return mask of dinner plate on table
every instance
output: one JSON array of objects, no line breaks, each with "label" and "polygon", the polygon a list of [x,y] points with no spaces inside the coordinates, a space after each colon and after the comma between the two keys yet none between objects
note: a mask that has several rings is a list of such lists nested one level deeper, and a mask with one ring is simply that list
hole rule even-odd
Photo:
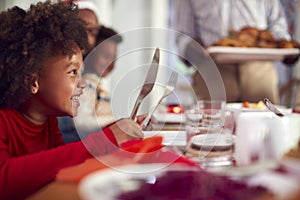
[{"label": "dinner plate on table", "polygon": [[187,168],[182,166],[168,166],[171,165],[167,163],[165,164],[136,164],[128,165],[97,171],[89,175],[82,180],[79,184],[79,194],[82,199],[87,200],[97,200],[101,199],[110,200],[116,200],[120,194],[131,191],[137,190],[142,183],[154,183],[157,178],[162,175],[167,171],[174,170],[183,170]]},{"label": "dinner plate on table", "polygon": [[176,124],[180,124],[185,122],[185,117],[183,113],[169,113],[165,112],[163,113],[155,113],[154,115],[156,119],[157,119],[159,123],[165,123]]},{"label": "dinner plate on table", "polygon": [[187,136],[186,131],[169,131],[159,130],[155,130],[153,131],[143,131],[144,135],[145,138],[153,136],[162,136],[163,138],[162,144],[166,146],[185,146],[187,143]]},{"label": "dinner plate on table", "polygon": [[119,167],[118,169],[108,169],[95,172],[84,178],[79,184],[79,194],[82,199],[87,200],[99,200],[97,199],[113,200],[120,199],[120,195],[126,199],[132,199],[132,195],[137,199],[160,199],[193,199],[197,198],[202,199],[208,199],[208,197],[216,197],[230,199],[239,197],[248,198],[253,197],[252,199],[268,192],[266,189],[255,187],[255,185],[261,183],[253,183],[253,187],[249,187],[245,182],[239,182],[231,180],[225,177],[214,175],[198,168],[194,168],[180,165],[154,164],[138,164]]},{"label": "dinner plate on table", "polygon": [[[250,102],[250,107],[244,107],[243,103],[227,103],[226,106],[227,109],[231,111],[248,112],[270,112],[266,106],[258,107],[252,107]],[[287,114],[292,113],[292,108],[288,108],[284,106],[279,105],[275,105],[282,113]]]}]

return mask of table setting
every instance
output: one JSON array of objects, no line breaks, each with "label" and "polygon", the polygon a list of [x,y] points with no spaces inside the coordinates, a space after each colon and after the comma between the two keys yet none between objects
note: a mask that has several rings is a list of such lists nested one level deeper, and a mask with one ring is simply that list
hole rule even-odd
[{"label": "table setting", "polygon": [[[110,154],[85,160],[83,163],[60,170],[54,181],[29,198],[33,200],[44,199],[72,199],[85,200],[104,199],[108,200],[127,199],[247,199],[261,200],[294,199],[300,199],[300,155],[300,134],[300,115],[287,108],[277,106],[266,100],[263,107],[258,103],[249,102],[230,104],[220,100],[199,100],[189,108],[184,108],[179,105],[162,105],[162,100],[172,92],[176,86],[177,74],[172,73],[164,91],[158,99],[157,105],[149,109],[149,115],[143,123],[145,128],[150,123],[152,115],[157,119],[158,124],[152,124],[153,130],[143,130],[144,138],[130,141],[123,143],[118,150]],[[136,101],[130,118],[134,118],[142,101],[151,91],[155,84],[156,75],[159,65],[159,49],[156,49],[145,82]],[[295,152],[293,157],[289,156],[289,152]]]},{"label": "table setting", "polygon": [[[300,158],[287,157],[287,152],[295,146],[299,140],[299,127],[296,134],[287,134],[297,128],[296,123],[300,124],[298,114],[286,113],[284,117],[279,117],[269,110],[261,111],[240,111],[237,116],[231,111],[227,109],[226,103],[221,102],[221,113],[215,112],[201,113],[201,120],[196,123],[196,127],[192,127],[187,116],[191,112],[191,108],[176,114],[185,118],[178,124],[183,130],[163,130],[163,126],[150,131],[144,131],[145,136],[144,140],[135,140],[124,143],[119,151],[102,157],[90,159],[79,165],[63,169],[59,172],[55,181],[51,183],[29,199],[48,199],[45,197],[60,199],[140,199],[142,194],[144,199],[150,198],[169,199],[173,195],[177,195],[178,199],[197,199],[197,197],[205,199],[258,199],[299,199],[300,179]],[[201,154],[191,154],[187,150],[194,143],[199,145],[204,142],[203,147],[196,149],[207,153]],[[277,140],[272,137],[268,138],[264,135],[260,138],[257,134],[254,138],[248,138],[260,129],[265,131],[263,134],[275,134]],[[231,140],[218,136],[215,131],[220,131],[227,137],[232,136]],[[223,148],[229,142],[230,150],[226,152]],[[284,134],[288,135],[289,139],[287,143],[281,142],[285,140]],[[193,128],[200,133],[190,135]],[[286,128],[285,123],[290,123],[293,128]],[[209,193],[209,188],[214,188],[214,193]],[[212,134],[212,138],[203,136],[206,134]],[[207,180],[214,180],[208,184]],[[203,108],[198,104],[199,109]],[[194,117],[194,122],[198,120]],[[180,195],[186,196],[181,198]],[[206,116],[206,120],[202,119]]]}]

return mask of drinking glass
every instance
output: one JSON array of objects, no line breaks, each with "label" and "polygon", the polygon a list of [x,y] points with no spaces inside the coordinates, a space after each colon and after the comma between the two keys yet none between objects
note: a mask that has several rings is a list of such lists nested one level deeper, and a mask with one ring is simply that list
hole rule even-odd
[{"label": "drinking glass", "polygon": [[185,155],[191,159],[199,163],[203,167],[218,166],[231,165],[232,163],[234,142],[233,144],[233,132],[235,127],[234,116],[233,112],[225,110],[225,101],[213,101],[207,102],[202,101],[197,103],[196,107],[190,110],[185,111],[186,120],[187,144]]},{"label": "drinking glass", "polygon": [[197,107],[202,111],[203,115],[203,123],[202,123],[205,128],[205,126],[214,127],[221,127],[224,125],[225,113],[225,107],[226,103],[225,101],[217,100],[199,100],[197,103]]}]

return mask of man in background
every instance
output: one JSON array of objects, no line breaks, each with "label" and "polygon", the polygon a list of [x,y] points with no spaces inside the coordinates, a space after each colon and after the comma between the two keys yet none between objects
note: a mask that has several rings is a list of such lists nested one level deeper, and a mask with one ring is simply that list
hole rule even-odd
[{"label": "man in background", "polygon": [[[203,66],[201,59],[205,56],[199,54],[204,53],[196,46],[200,44],[205,48],[209,47],[222,38],[228,36],[230,30],[234,30],[238,31],[245,27],[253,27],[259,29],[266,29],[273,35],[275,39],[283,39],[290,40],[291,38],[288,32],[288,28],[284,12],[279,0],[213,0],[209,1],[203,0],[188,0],[182,1],[178,0],[174,8],[175,9],[173,19],[174,29],[194,39],[189,41],[184,37],[180,36],[175,39],[180,52],[189,63],[193,63],[199,71],[194,74],[193,83],[193,87],[198,99],[210,99],[210,95],[208,90],[208,86],[199,72],[204,70],[209,70],[209,66]],[[225,87],[226,97],[228,102],[232,102],[249,101],[256,102],[266,97],[275,103],[279,103],[278,88],[277,89],[278,79],[277,72],[272,62],[254,61],[249,62],[224,64],[217,63],[217,67],[220,73]],[[219,88],[213,88],[215,91]]]}]

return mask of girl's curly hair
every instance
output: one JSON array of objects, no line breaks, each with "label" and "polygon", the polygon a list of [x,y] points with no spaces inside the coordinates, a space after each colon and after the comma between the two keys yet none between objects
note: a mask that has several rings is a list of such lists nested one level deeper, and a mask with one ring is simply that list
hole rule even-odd
[{"label": "girl's curly hair", "polygon": [[42,64],[45,59],[61,54],[70,56],[74,53],[74,49],[79,47],[83,51],[87,46],[87,35],[83,23],[78,17],[78,6],[72,2],[62,2],[53,4],[49,1],[45,2],[40,2],[35,5],[31,5],[28,12],[16,6],[6,11],[0,13],[0,99],[0,108],[18,108],[31,94],[31,86],[40,70],[44,67]]}]

